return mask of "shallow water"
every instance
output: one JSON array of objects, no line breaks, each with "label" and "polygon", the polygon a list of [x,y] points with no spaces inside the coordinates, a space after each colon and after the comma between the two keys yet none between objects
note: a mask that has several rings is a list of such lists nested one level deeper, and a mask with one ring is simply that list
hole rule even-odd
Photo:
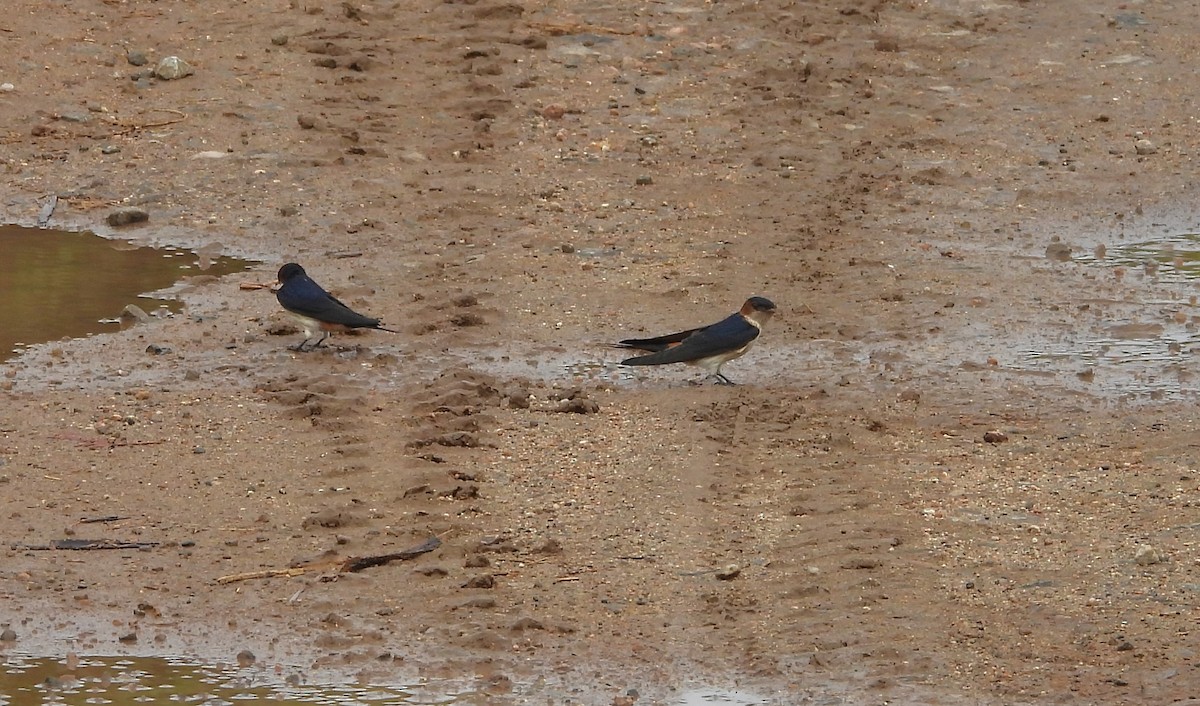
[{"label": "shallow water", "polygon": [[[186,703],[208,706],[230,706],[242,702],[279,706],[322,704],[331,705],[443,704],[492,703],[486,694],[455,688],[450,683],[425,683],[401,686],[311,680],[299,670],[273,667],[201,664],[189,659],[160,657],[78,657],[72,654],[62,659],[0,654],[0,706],[90,706],[95,704],[128,705]],[[699,706],[705,704],[744,706],[772,703],[769,699],[746,691],[697,688],[681,691],[676,697],[663,702],[675,706]],[[518,703],[524,700],[516,694],[502,703]]]},{"label": "shallow water", "polygon": [[[249,701],[274,706],[297,704],[411,704],[415,693],[403,688],[366,685],[309,683],[298,673],[263,668],[196,664],[185,660],[151,657],[103,657],[55,659],[7,656],[0,668],[0,706],[40,706],[44,704],[131,704],[191,703],[215,706]],[[447,696],[435,701],[422,700],[418,703],[453,703],[453,697]]]},{"label": "shallow water", "polygon": [[165,291],[182,277],[192,275],[222,275],[245,270],[250,263],[230,257],[211,257],[186,250],[140,247],[124,241],[106,239],[88,232],[73,232],[0,225],[0,357],[0,361],[30,345],[67,337],[73,338],[119,330],[118,318],[126,305],[135,304],[150,313],[165,315],[180,309]]}]

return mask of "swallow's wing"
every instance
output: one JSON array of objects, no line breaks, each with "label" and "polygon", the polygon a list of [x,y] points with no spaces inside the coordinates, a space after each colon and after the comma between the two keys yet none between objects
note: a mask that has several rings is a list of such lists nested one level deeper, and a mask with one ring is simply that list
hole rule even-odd
[{"label": "swallow's wing", "polygon": [[277,291],[277,299],[283,308],[296,314],[323,322],[343,325],[349,327],[377,327],[380,320],[357,314],[310,279],[305,277],[289,280]]},{"label": "swallow's wing", "polygon": [[759,334],[759,329],[750,323],[739,313],[710,326],[694,330],[691,334],[648,355],[631,358],[622,361],[622,365],[654,365],[694,361],[742,349],[754,340]]},{"label": "swallow's wing", "polygon": [[628,339],[620,341],[615,347],[636,349],[651,352],[661,351],[678,344],[687,338],[703,330],[708,327],[702,327],[652,338],[640,339]]}]

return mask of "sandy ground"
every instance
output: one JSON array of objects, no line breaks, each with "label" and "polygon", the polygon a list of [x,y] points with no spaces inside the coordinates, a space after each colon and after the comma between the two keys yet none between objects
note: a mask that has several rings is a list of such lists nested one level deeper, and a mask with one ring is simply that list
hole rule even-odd
[{"label": "sandy ground", "polygon": [[[35,654],[191,654],[223,661],[249,649],[262,665],[299,665],[369,680],[464,679],[479,703],[623,703],[670,703],[688,684],[753,690],[769,703],[1148,704],[1200,699],[1194,351],[1197,288],[1184,276],[1189,254],[1117,258],[1131,243],[1194,231],[1198,11],[1187,2],[586,2],[244,2],[11,0],[0,22],[0,121],[6,221],[32,225],[47,194],[61,198],[51,225],[113,233],[104,217],[122,206],[146,209],[151,219],[118,235],[260,259],[256,272],[192,283],[184,315],[117,334],[42,346],[4,366],[0,412],[0,619],[16,637],[2,649]],[[613,340],[711,323],[757,293],[780,307],[752,352],[725,368],[738,386],[697,385],[694,368],[617,369]],[[338,347],[303,355],[271,294],[238,289],[295,260],[342,299],[400,331],[334,339]],[[434,535],[442,546],[416,558],[338,574],[337,561],[406,550]],[[29,549],[62,538],[156,543],[139,549],[77,552]],[[185,58],[195,74],[167,82],[144,74],[166,55]],[[306,573],[219,583],[222,576],[305,565]]]}]

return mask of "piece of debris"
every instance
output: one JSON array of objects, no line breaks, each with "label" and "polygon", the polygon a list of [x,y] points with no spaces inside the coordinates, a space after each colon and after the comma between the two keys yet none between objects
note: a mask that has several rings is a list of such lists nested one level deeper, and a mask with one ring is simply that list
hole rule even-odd
[{"label": "piece of debris", "polygon": [[38,215],[37,224],[39,228],[45,228],[49,223],[58,204],[58,196],[55,194],[50,194],[43,205]]},{"label": "piece of debris", "polygon": [[378,566],[395,561],[411,559],[440,547],[442,542],[438,537],[432,536],[421,544],[409,549],[389,554],[326,560],[283,569],[270,569],[224,576],[216,579],[217,584],[224,584],[258,578],[293,577],[313,572],[329,573],[336,577],[337,574],[358,572],[371,567]]},{"label": "piece of debris", "polygon": [[134,542],[105,539],[88,540],[80,539],[62,539],[53,541],[48,544],[35,545],[18,543],[11,545],[14,550],[40,551],[63,550],[96,550],[119,549],[139,549],[159,546],[159,542]]}]

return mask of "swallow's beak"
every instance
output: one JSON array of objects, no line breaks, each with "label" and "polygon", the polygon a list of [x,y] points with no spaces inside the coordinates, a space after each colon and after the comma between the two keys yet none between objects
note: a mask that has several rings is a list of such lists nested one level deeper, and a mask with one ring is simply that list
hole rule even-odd
[{"label": "swallow's beak", "polygon": [[282,286],[282,282],[276,280],[269,283],[267,287],[271,292],[277,292]]}]

